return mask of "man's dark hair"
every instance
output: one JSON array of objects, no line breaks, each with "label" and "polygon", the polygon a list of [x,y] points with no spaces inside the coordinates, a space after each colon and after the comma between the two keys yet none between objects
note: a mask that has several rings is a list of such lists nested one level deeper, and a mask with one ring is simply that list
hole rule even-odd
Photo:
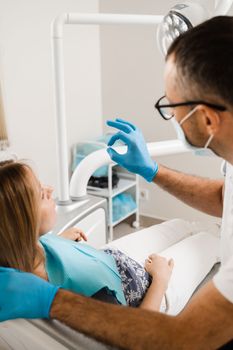
[{"label": "man's dark hair", "polygon": [[171,54],[174,54],[175,62],[177,69],[179,81],[187,91],[189,90],[196,95],[191,97],[204,99],[207,96],[219,98],[229,104],[233,106],[233,17],[223,16],[219,16],[211,19],[191,29],[177,38],[171,45],[167,54],[167,60]]}]

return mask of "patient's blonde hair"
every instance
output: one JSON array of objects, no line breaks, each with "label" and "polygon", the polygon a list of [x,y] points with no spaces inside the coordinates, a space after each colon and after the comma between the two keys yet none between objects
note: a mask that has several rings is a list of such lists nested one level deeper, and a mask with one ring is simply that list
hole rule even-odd
[{"label": "patient's blonde hair", "polygon": [[3,100],[1,90],[1,84],[0,87],[0,151],[3,150],[5,150],[9,145],[7,130],[6,125],[5,116],[5,112],[3,106]]},{"label": "patient's blonde hair", "polygon": [[32,171],[28,165],[10,160],[11,161],[0,162],[0,247],[0,265],[2,266],[15,268],[32,273],[35,267],[35,262],[39,254],[37,242],[39,227],[39,216],[38,199],[29,176],[29,172]]}]

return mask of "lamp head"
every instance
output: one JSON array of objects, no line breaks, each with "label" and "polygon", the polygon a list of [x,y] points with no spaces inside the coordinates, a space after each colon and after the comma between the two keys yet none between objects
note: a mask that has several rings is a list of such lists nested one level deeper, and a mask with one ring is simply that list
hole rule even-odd
[{"label": "lamp head", "polygon": [[185,1],[172,7],[168,14],[164,16],[163,20],[158,28],[157,35],[157,39],[159,47],[162,53],[166,55],[168,49],[171,44],[179,35],[183,33],[209,18],[209,14],[207,10],[198,2],[189,1]]}]

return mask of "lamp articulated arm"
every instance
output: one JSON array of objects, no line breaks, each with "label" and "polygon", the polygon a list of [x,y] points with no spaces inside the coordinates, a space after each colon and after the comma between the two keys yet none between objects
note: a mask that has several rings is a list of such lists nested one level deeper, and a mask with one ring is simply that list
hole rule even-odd
[{"label": "lamp articulated arm", "polygon": [[215,0],[215,7],[213,15],[216,16],[222,15],[226,15],[230,9],[232,5],[233,1],[233,0]]},{"label": "lamp articulated arm", "polygon": [[[72,176],[70,183],[70,195],[71,199],[76,200],[82,200],[87,194],[87,187],[88,181],[91,176],[99,167],[113,163],[108,154],[106,149],[101,149],[90,154],[82,160],[75,170]],[[186,153],[191,151],[184,146],[182,142],[176,139],[177,140],[173,140],[157,142],[148,143],[147,146],[149,152],[151,156],[162,156],[175,154]],[[119,146],[113,148],[120,153],[124,153],[128,150],[126,146]]]},{"label": "lamp articulated arm", "polygon": [[64,25],[72,24],[85,25],[108,25],[115,24],[119,25],[123,24],[136,25],[156,25],[162,21],[163,16],[157,15],[142,15],[114,14],[88,13],[84,14],[74,13],[65,13],[60,15],[53,21],[51,29],[52,44],[54,81],[56,116],[57,161],[58,187],[58,200],[59,204],[64,205],[68,204],[70,201],[69,191],[68,150],[66,123],[66,110],[65,89],[63,49],[63,33]]}]

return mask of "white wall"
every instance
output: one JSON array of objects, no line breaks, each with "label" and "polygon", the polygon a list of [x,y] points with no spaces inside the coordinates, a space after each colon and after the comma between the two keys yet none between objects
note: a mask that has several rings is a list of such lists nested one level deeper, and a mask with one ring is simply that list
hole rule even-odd
[{"label": "white wall", "polygon": [[[12,148],[21,157],[33,160],[43,182],[50,184],[56,184],[56,153],[55,130],[54,103],[51,56],[50,23],[58,14],[65,12],[98,12],[98,0],[0,0],[0,62],[1,80],[3,88],[5,110]],[[101,106],[100,62],[99,31],[97,27],[68,26],[65,30],[65,62],[68,127],[69,147],[77,141],[97,136],[102,133]]]},{"label": "white wall", "polygon": [[[163,120],[153,108],[155,101],[164,93],[163,80],[164,58],[159,54],[156,43],[156,28],[150,27],[113,26],[101,29],[102,76],[102,90],[104,119],[122,117],[135,122],[142,130],[147,141],[158,141],[177,137],[170,123]],[[141,180],[140,186],[149,190],[149,201],[141,201],[141,212],[147,215],[165,218],[183,217],[189,219],[202,219],[209,220],[208,216],[191,209],[156,187]],[[179,155],[171,157],[160,157],[156,159],[161,163],[170,167],[190,173],[215,178],[221,177],[219,168],[221,161],[216,158],[202,158],[189,155]],[[132,0],[120,0],[108,1],[100,0],[100,12],[154,14],[165,14],[178,1]],[[212,4],[211,0],[206,2]]]},{"label": "white wall", "polygon": [[[54,105],[50,39],[50,23],[55,16],[63,12],[98,12],[98,0],[0,0],[0,76],[3,87],[3,95],[8,127],[13,150],[21,157],[33,159],[43,182],[56,185],[55,134]],[[121,116],[133,121],[141,127],[145,136],[148,141],[161,140],[173,138],[175,134],[170,124],[160,119],[153,108],[154,103],[163,93],[163,59],[158,52],[155,37],[155,28],[107,26],[101,29],[101,51],[103,106],[104,119]],[[99,32],[97,27],[81,27],[73,26],[65,29],[65,60],[69,147],[78,141],[96,136],[102,133],[101,82]],[[155,186],[146,184],[142,179],[140,187],[150,189],[149,202],[141,202],[141,213],[159,217],[169,217],[202,218],[202,215],[173,199]],[[163,14],[177,1],[135,0],[100,0],[100,12]],[[171,167],[204,176],[219,177],[219,159],[202,159],[183,155],[174,157],[160,157],[158,161]]]}]

